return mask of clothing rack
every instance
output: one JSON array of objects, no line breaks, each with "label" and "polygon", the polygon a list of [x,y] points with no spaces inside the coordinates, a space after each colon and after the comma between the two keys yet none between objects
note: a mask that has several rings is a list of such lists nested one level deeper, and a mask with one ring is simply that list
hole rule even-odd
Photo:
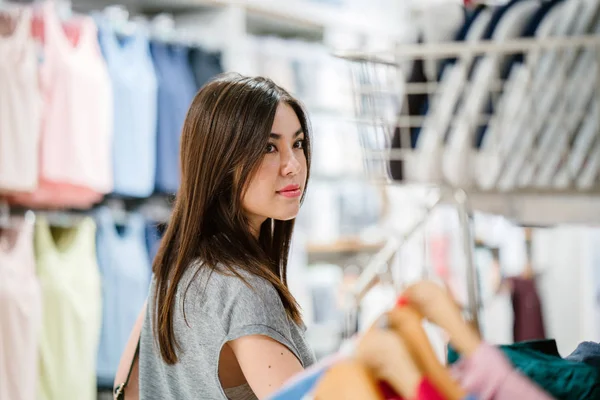
[{"label": "clothing rack", "polygon": [[41,210],[9,205],[9,203],[0,201],[0,227],[8,227],[12,226],[11,221],[13,217],[22,217],[33,222],[39,217],[44,217],[52,226],[67,227],[71,227],[78,224],[83,217],[93,217],[95,210],[99,207],[106,207],[110,210],[112,218],[115,224],[120,225],[126,225],[130,214],[141,214],[146,220],[161,224],[168,223],[171,213],[171,209],[167,199],[162,196],[155,196],[151,198],[131,202],[122,199],[108,198],[98,205],[91,209],[83,211],[81,210]]},{"label": "clothing rack", "polygon": [[[355,122],[359,128],[365,173],[371,180],[387,185],[418,184],[438,190],[439,198],[431,209],[438,204],[450,204],[457,208],[463,238],[462,245],[466,260],[466,283],[469,315],[474,325],[478,326],[478,310],[480,306],[473,255],[474,242],[471,234],[470,213],[474,210],[502,215],[524,225],[553,225],[563,223],[599,223],[600,195],[600,24],[592,22],[591,32],[549,35],[427,44],[400,44],[392,51],[338,51],[335,55],[350,62],[355,96]],[[392,237],[360,276],[353,293],[356,305],[383,273],[389,273],[388,261],[426,220],[426,216],[406,231],[401,239]],[[442,65],[439,80],[415,84],[409,80],[410,70],[417,60],[432,60]],[[539,160],[529,180],[507,183],[503,176],[511,169],[526,170],[531,159]],[[557,144],[548,138],[554,127],[547,122],[562,123],[558,116],[565,120],[576,120],[562,130],[571,139]],[[411,115],[407,109],[409,95],[422,94],[428,96],[426,109]],[[571,93],[578,95],[580,86],[588,88],[589,97],[579,109],[562,98]],[[543,77],[555,94],[545,109],[536,104],[542,96],[539,84]],[[565,9],[575,21],[580,3],[565,0]],[[392,167],[402,165],[402,177],[394,176]],[[577,74],[576,66],[589,71],[585,78]],[[540,180],[545,171],[553,172],[549,179]],[[529,113],[509,107],[517,103]]]}]

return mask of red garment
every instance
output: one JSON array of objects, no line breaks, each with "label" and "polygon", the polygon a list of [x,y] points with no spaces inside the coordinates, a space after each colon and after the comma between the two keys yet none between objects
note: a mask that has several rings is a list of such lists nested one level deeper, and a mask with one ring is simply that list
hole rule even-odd
[{"label": "red garment", "polygon": [[394,390],[387,382],[383,381],[378,384],[383,395],[386,400],[403,400],[403,397],[397,394]]},{"label": "red garment", "polygon": [[429,382],[427,378],[424,378],[421,382],[418,388],[417,393],[416,400],[445,400],[435,387]]},{"label": "red garment", "polygon": [[[412,400],[444,400],[444,398],[433,385],[429,381],[427,378],[423,378],[417,389],[417,393],[415,398]],[[395,393],[395,392],[387,382],[380,382],[380,389],[386,400],[403,400],[403,397]]]}]

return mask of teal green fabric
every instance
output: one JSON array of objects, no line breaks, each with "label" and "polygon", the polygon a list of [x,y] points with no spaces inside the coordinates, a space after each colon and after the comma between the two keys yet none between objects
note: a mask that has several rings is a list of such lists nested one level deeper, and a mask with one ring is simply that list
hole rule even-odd
[{"label": "teal green fabric", "polygon": [[[542,388],[556,399],[577,400],[600,399],[600,372],[595,368],[584,363],[568,360],[561,358],[554,340],[538,340],[518,343],[511,345],[504,345],[498,346],[506,357],[510,360],[514,367]],[[448,363],[452,364],[459,360],[459,355],[449,346],[448,351]]]}]

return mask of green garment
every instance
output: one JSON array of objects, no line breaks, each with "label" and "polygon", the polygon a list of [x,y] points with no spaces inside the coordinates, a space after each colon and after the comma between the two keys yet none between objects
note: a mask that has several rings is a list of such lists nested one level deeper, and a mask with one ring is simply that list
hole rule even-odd
[{"label": "green garment", "polygon": [[[542,388],[553,397],[559,400],[588,400],[595,399],[600,400],[600,371],[592,366],[582,363],[563,359],[558,352],[555,340],[538,340],[518,343],[511,345],[500,345],[500,349],[511,362],[515,368]],[[449,345],[448,350],[448,363],[452,364],[458,361],[459,356]]]}]

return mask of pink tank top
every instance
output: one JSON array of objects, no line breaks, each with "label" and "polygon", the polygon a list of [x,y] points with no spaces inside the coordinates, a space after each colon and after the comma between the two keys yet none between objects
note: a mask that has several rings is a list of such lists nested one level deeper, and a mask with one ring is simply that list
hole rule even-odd
[{"label": "pink tank top", "polygon": [[38,80],[38,60],[34,41],[30,34],[31,12],[29,8],[24,8],[18,17],[11,18],[8,14],[0,18],[0,30],[4,33],[12,31],[9,35],[0,34],[0,90],[0,192],[32,192],[38,185],[38,151],[42,103]]},{"label": "pink tank top", "polygon": [[33,228],[30,222],[20,221],[16,229],[0,230],[0,338],[0,399],[36,400],[37,394],[38,366],[38,342],[42,321],[41,288],[35,272],[36,266],[33,245]]},{"label": "pink tank top", "polygon": [[67,35],[51,3],[43,4],[43,20],[34,20],[34,32],[40,29],[35,24],[42,24],[44,57],[40,70],[41,86],[44,99],[44,114],[41,137],[40,156],[39,187],[34,194],[12,197],[13,201],[32,207],[65,207],[86,208],[101,200],[102,195],[112,191],[112,92],[110,78],[97,41],[97,29],[91,17],[83,17],[76,21],[76,29],[67,30],[74,38]]}]

